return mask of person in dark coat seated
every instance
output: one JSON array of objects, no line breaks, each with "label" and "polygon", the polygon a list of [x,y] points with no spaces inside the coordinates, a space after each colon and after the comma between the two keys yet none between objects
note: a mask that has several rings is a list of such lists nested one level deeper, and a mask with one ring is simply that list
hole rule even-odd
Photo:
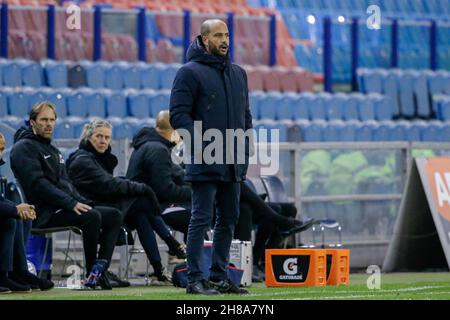
[{"label": "person in dark coat seated", "polygon": [[[33,107],[30,113],[28,126],[21,127],[16,133],[14,139],[14,145],[11,151],[11,168],[18,183],[22,188],[28,202],[35,206],[37,216],[33,223],[33,228],[47,228],[72,226],[80,228],[83,233],[83,241],[87,273],[89,276],[95,265],[100,264],[108,268],[123,221],[120,211],[114,208],[106,207],[93,207],[94,203],[79,194],[68,178],[63,157],[59,150],[51,144],[51,140],[57,117],[55,106],[49,102],[40,102]],[[97,281],[88,282],[89,287],[94,288],[98,286],[105,290],[113,289],[103,271]],[[97,248],[100,243],[100,249]]]},{"label": "person in dark coat seated", "polygon": [[[30,222],[36,218],[36,213],[33,206],[25,203],[17,205],[0,195],[0,293],[21,292],[31,292],[31,290],[48,290],[54,287],[53,282],[45,279],[41,279],[29,272],[26,257],[23,229],[23,222]],[[0,132],[0,167],[5,163],[2,158],[5,147],[5,137]]]},{"label": "person in dark coat seated", "polygon": [[159,203],[152,188],[144,183],[135,182],[125,178],[113,177],[113,172],[118,163],[117,157],[111,153],[112,126],[108,121],[98,119],[86,124],[82,133],[79,149],[70,155],[67,161],[67,168],[69,176],[80,193],[95,203],[120,209],[123,214],[126,225],[131,229],[136,229],[141,243],[154,270],[151,285],[161,285],[171,282],[171,275],[162,265],[154,231],[161,237],[171,250],[184,260],[185,256],[184,246],[173,237],[161,217]]}]

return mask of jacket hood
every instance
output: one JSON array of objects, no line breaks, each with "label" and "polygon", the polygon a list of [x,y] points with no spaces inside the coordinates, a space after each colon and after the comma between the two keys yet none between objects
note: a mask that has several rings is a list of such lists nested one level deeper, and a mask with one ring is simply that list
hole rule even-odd
[{"label": "jacket hood", "polygon": [[214,55],[207,52],[202,42],[200,34],[190,45],[187,52],[187,60],[192,62],[196,62],[208,65],[212,67],[216,68],[220,70],[224,70],[230,63],[229,55],[228,54],[224,57]]},{"label": "jacket hood", "polygon": [[79,143],[79,148],[74,152],[70,154],[66,162],[66,167],[69,168],[71,164],[78,155],[83,154],[90,154],[96,158],[100,163],[111,175],[115,168],[118,164],[118,160],[115,155],[111,153],[112,150],[110,145],[104,153],[100,153],[96,151],[96,150],[89,141],[83,141]]},{"label": "jacket hood", "polygon": [[162,143],[168,147],[169,149],[173,147],[175,144],[167,140],[158,133],[155,129],[155,128],[144,127],[135,134],[132,141],[132,145],[134,149],[138,149],[141,146],[147,142],[152,141],[158,142]]},{"label": "jacket hood", "polygon": [[17,130],[14,136],[14,143],[16,143],[21,140],[26,139],[30,139],[39,141],[43,143],[49,144],[51,143],[51,139],[47,139],[34,134],[31,127],[29,127],[23,126]]}]

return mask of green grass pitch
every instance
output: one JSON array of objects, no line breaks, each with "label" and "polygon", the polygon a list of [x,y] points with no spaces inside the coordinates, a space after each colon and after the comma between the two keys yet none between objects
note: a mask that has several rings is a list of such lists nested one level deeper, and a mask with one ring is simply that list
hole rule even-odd
[{"label": "green grass pitch", "polygon": [[46,292],[35,292],[27,294],[14,294],[0,295],[0,300],[131,300],[225,300],[229,299],[236,300],[270,300],[274,299],[291,300],[333,300],[337,299],[350,300],[406,300],[410,299],[419,300],[425,299],[440,300],[450,300],[450,272],[441,272],[437,273],[401,273],[381,274],[381,289],[368,290],[366,283],[369,275],[365,274],[351,274],[349,286],[342,286],[279,288],[266,288],[264,284],[254,284],[249,288],[250,296],[225,295],[213,297],[200,295],[196,296],[186,294],[184,289],[167,286],[163,287],[141,286],[134,286],[127,288],[117,288],[111,291],[96,290],[92,291],[80,291],[56,288]]}]

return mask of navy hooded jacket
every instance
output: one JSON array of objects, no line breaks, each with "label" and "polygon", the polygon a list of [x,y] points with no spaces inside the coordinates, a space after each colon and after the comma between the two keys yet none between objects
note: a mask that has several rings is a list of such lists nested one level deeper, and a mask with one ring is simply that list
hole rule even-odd
[{"label": "navy hooded jacket", "polygon": [[[245,71],[237,65],[232,64],[228,56],[224,57],[209,54],[204,47],[199,35],[190,46],[187,53],[188,63],[181,67],[176,75],[171,93],[170,106],[170,123],[174,129],[185,129],[191,134],[191,142],[184,147],[191,151],[190,164],[186,162],[186,181],[244,181],[248,165],[248,140],[246,139],[245,164],[236,164],[237,153],[235,141],[235,148],[230,153],[235,160],[233,165],[224,164],[226,155],[225,150],[223,152],[222,164],[208,164],[203,161],[199,164],[194,164],[194,121],[202,121],[202,136],[207,129],[216,129],[221,131],[225,146],[226,129],[241,129],[245,131],[252,128],[252,119],[249,107],[247,77]],[[210,142],[203,142],[201,146],[202,152]]]}]

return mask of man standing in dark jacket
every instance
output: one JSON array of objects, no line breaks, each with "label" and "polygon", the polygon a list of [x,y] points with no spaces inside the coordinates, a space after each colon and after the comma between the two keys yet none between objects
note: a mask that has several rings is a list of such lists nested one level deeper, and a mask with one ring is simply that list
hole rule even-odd
[{"label": "man standing in dark jacket", "polygon": [[[86,262],[86,272],[90,272],[96,261],[97,255],[97,246],[100,241],[100,249],[98,255],[98,259],[110,261],[122,223],[122,216],[118,209],[104,207],[92,208],[93,202],[86,199],[80,195],[72,185],[65,170],[64,160],[58,149],[51,144],[51,139],[57,116],[55,106],[48,102],[43,102],[35,105],[32,109],[29,116],[30,126],[20,128],[16,133],[14,139],[14,145],[11,152],[11,168],[17,181],[23,189],[27,201],[36,207],[37,218],[32,225],[36,228],[43,228],[73,226],[80,228],[83,232],[84,247]],[[107,279],[108,278],[101,276],[99,284],[103,289],[112,289]],[[100,230],[102,230],[102,236],[100,239]]]},{"label": "man standing in dark jacket", "polygon": [[[249,108],[247,78],[244,70],[231,62],[228,55],[229,35],[227,25],[221,20],[206,20],[201,27],[201,35],[194,40],[187,53],[188,63],[177,72],[171,93],[170,108],[170,122],[173,128],[179,131],[184,140],[188,158],[186,163],[186,180],[192,182],[192,213],[188,233],[187,245],[188,279],[187,293],[196,294],[208,294],[229,293],[246,294],[246,290],[236,287],[227,277],[226,269],[229,259],[229,252],[234,230],[239,214],[240,181],[244,180],[248,165],[248,152],[245,153],[245,163],[236,163],[236,148],[229,149],[231,141],[226,140],[227,130],[247,130],[252,128],[252,121]],[[204,129],[217,129],[224,140],[222,158],[212,163],[203,157],[198,161],[199,148],[202,154],[208,148],[203,141],[198,147],[195,134],[203,138]],[[218,211],[214,230],[212,263],[208,282],[201,270],[201,264],[204,236],[213,216],[214,204]],[[216,150],[216,155],[222,152]],[[233,159],[229,161],[230,153]]]}]

